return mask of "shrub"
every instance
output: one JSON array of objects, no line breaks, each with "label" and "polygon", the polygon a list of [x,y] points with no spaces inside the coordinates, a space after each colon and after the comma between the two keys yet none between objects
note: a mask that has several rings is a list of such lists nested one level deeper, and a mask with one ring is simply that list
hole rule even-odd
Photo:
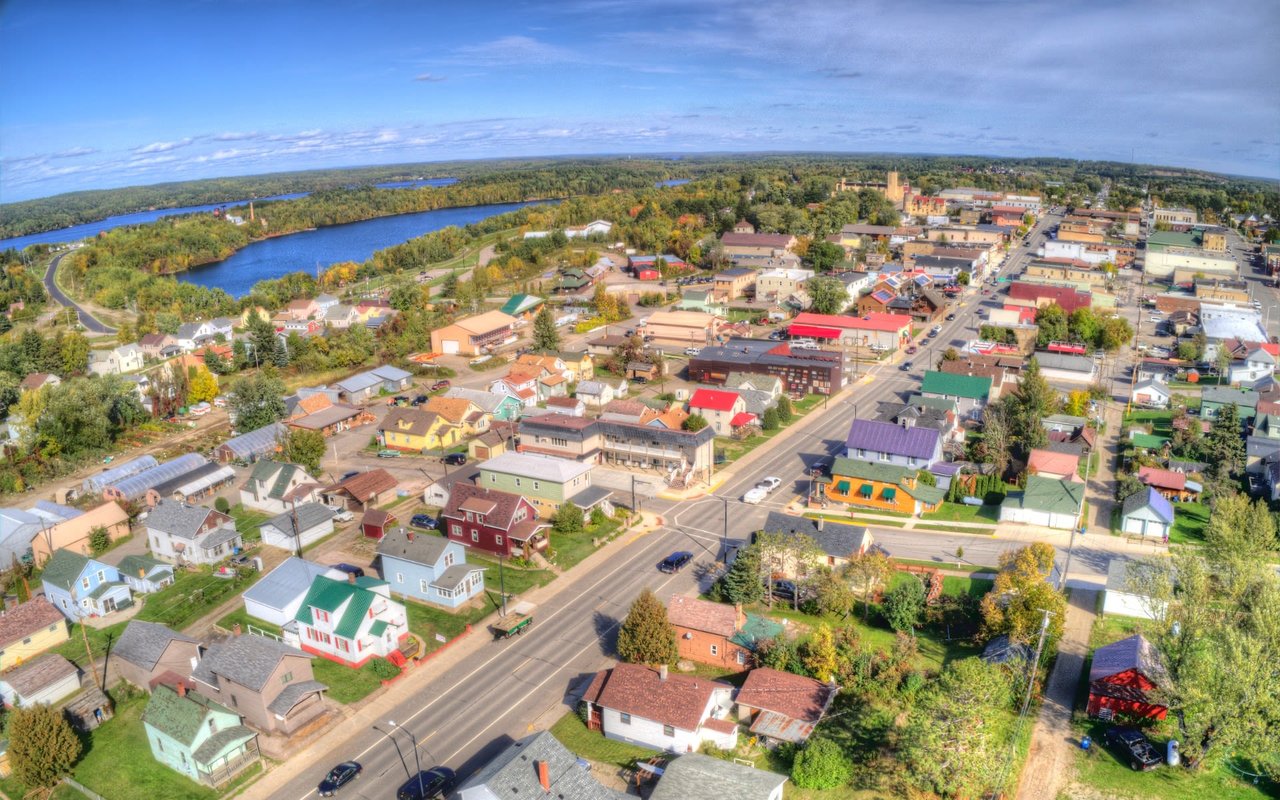
[{"label": "shrub", "polygon": [[230,504],[227,498],[219,496],[214,501],[215,510],[222,513],[229,513],[230,509]]},{"label": "shrub", "polygon": [[836,743],[828,739],[811,739],[807,746],[795,756],[791,776],[797,787],[808,789],[832,789],[846,784],[851,777],[850,763]]},{"label": "shrub", "polygon": [[401,674],[401,669],[386,659],[381,657],[376,657],[371,659],[368,665],[369,670],[377,677],[381,680],[390,680],[395,678]]}]

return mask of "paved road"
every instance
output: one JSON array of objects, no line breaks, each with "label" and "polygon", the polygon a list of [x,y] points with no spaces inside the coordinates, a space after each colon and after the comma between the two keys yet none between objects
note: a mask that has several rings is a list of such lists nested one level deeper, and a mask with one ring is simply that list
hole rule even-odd
[{"label": "paved road", "polygon": [[44,286],[51,297],[62,306],[75,309],[79,322],[89,331],[102,334],[116,334],[116,329],[102,323],[69,298],[56,284],[55,277],[58,266],[67,253],[62,253],[51,260],[43,279]]}]

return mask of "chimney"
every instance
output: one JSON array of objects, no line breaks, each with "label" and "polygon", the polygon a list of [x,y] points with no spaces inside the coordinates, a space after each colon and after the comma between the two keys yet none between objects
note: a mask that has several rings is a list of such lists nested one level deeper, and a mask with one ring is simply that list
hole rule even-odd
[{"label": "chimney", "polygon": [[184,681],[179,681],[176,686],[176,692],[179,697],[186,697],[187,687]]},{"label": "chimney", "polygon": [[664,664],[659,666],[659,677],[660,681],[666,681],[668,677],[668,665]]},{"label": "chimney", "polygon": [[551,790],[549,772],[549,764],[545,761],[536,761],[539,782],[544,790],[544,792],[550,793]]},{"label": "chimney", "polygon": [[356,575],[353,573],[348,573],[347,577],[349,584],[355,584],[356,580]]}]

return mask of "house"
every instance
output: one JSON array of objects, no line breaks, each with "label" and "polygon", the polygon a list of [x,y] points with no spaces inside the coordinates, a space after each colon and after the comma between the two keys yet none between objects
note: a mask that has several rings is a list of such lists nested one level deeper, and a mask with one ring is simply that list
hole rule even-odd
[{"label": "house", "polygon": [[216,788],[230,781],[238,774],[258,762],[257,733],[242,725],[239,715],[191,688],[186,681],[179,681],[175,688],[164,684],[156,685],[142,717],[153,759],[196,781]]},{"label": "house", "polygon": [[80,672],[77,666],[59,654],[46,653],[0,676],[0,695],[6,707],[29,708],[38,704],[53,705],[65,698],[80,691]]},{"label": "house", "polygon": [[380,540],[399,523],[397,517],[389,511],[375,508],[367,508],[361,517],[360,526],[361,534],[366,538]]},{"label": "house", "polygon": [[53,605],[73,623],[84,618],[103,616],[132,605],[132,592],[123,581],[116,567],[74,552],[60,549],[46,562],[41,577],[44,594]]},{"label": "house", "polygon": [[453,387],[446,391],[443,397],[465,399],[491,417],[493,421],[514,421],[520,418],[521,405],[518,400],[502,395],[461,387]]},{"label": "house", "polygon": [[267,458],[256,463],[239,492],[240,502],[246,507],[273,514],[283,513],[296,503],[313,501],[321,485],[300,466]]},{"label": "house", "polygon": [[1042,375],[1049,383],[1075,383],[1092,384],[1098,379],[1099,362],[1086,356],[1049,352],[1039,352],[1034,355]]},{"label": "house", "polygon": [[121,577],[133,593],[145,594],[154,593],[173,583],[175,573],[174,566],[141,554],[130,554],[121,559],[117,566]]},{"label": "house", "polygon": [[449,424],[458,427],[464,436],[472,436],[486,432],[491,428],[493,417],[469,399],[436,395],[430,398],[422,407],[425,411],[439,415]]},{"label": "house", "polygon": [[745,404],[741,396],[735,392],[706,389],[697,389],[689,399],[688,408],[691,415],[695,414],[704,417],[719,437],[732,435],[731,421],[745,411]]},{"label": "house", "polygon": [[324,324],[329,327],[340,330],[345,330],[359,323],[359,313],[352,305],[338,303],[325,310],[322,317]]},{"label": "house", "polygon": [[731,302],[743,297],[754,290],[757,274],[756,270],[746,267],[733,267],[715,274],[713,284],[715,293]]},{"label": "house", "polygon": [[680,658],[731,670],[744,668],[753,661],[752,649],[734,640],[746,625],[746,615],[739,606],[712,602],[697,598],[677,595],[672,597],[667,606],[668,620],[675,630]]},{"label": "house", "polygon": [[378,428],[379,444],[386,449],[422,453],[430,451],[442,452],[459,443],[463,437],[462,426],[453,424],[443,416],[434,412],[411,407],[391,409]]},{"label": "house", "polygon": [[323,693],[328,687],[314,679],[310,656],[275,639],[253,634],[237,634],[209,648],[191,674],[200,693],[240,714],[247,723],[265,733],[288,735],[325,712]]},{"label": "house", "polygon": [[30,659],[34,656],[69,639],[67,622],[62,613],[43,597],[37,596],[6,611],[0,618],[0,670],[7,670]]},{"label": "house", "polygon": [[38,565],[43,564],[58,548],[87,555],[93,550],[90,546],[90,537],[95,529],[102,528],[107,531],[112,542],[129,535],[129,514],[115,501],[102,504],[83,513],[56,523],[46,528],[30,540],[30,544],[34,561]]},{"label": "house", "polygon": [[[636,401],[612,401],[599,419],[576,418],[561,414],[547,414],[521,420],[521,452],[573,459],[587,463],[603,463],[622,467],[662,471],[670,484],[709,479],[713,461],[715,432],[710,426],[694,433],[680,428],[686,412],[673,406],[663,413]],[[586,500],[576,495],[575,501],[581,506]]]},{"label": "house", "polygon": [[583,696],[587,709],[588,729],[603,731],[604,737],[660,750],[681,753],[697,751],[704,742],[726,749],[737,747],[737,726],[729,720],[734,689],[729,684],[692,676],[669,674],[665,665],[655,669],[646,666],[620,663],[597,673]]},{"label": "house", "polygon": [[1174,511],[1168,500],[1156,488],[1149,486],[1144,490],[1136,493],[1125,499],[1122,506],[1121,529],[1125,534],[1156,538],[1168,537],[1174,522]]},{"label": "house", "polygon": [[473,459],[482,461],[502,454],[507,451],[508,439],[505,435],[495,430],[490,430],[472,439],[468,444],[468,455]]},{"label": "house", "polygon": [[1133,387],[1131,394],[1131,402],[1140,407],[1160,409],[1168,408],[1171,399],[1171,395],[1166,382],[1152,379],[1140,382]]},{"label": "house", "polygon": [[547,409],[557,413],[560,413],[575,417],[582,417],[585,415],[586,405],[584,401],[577,397],[552,397],[547,399],[546,404]]},{"label": "house", "polygon": [[1076,454],[1045,449],[1032,449],[1029,454],[1027,469],[1028,474],[1061,480],[1067,480],[1078,481],[1083,480],[1079,474],[1080,455]]},{"label": "house", "polygon": [[485,568],[466,562],[466,549],[456,541],[432,535],[420,535],[410,529],[398,528],[387,533],[378,543],[379,570],[384,580],[388,581],[392,593],[456,609],[484,592]]},{"label": "house", "polygon": [[144,365],[144,357],[143,350],[136,344],[125,344],[110,350],[90,350],[87,370],[93,375],[117,375],[140,370]]},{"label": "house", "polygon": [[61,384],[61,379],[56,374],[37,372],[33,372],[24,377],[18,386],[19,392],[35,391],[46,386],[52,387]]},{"label": "house", "polygon": [[1067,530],[1074,529],[1080,518],[1085,489],[1084,484],[1080,482],[1054,479],[1033,475],[1027,475],[1025,490],[1008,493],[1000,508],[1000,522],[1015,522]]},{"label": "house", "polygon": [[214,459],[222,463],[237,462],[253,463],[263,457],[276,453],[280,448],[280,444],[287,434],[287,429],[284,424],[277,422],[231,438],[214,449]]},{"label": "house", "polygon": [[913,516],[937,510],[946,495],[945,490],[920,482],[919,469],[837,457],[832,464],[830,477],[823,476],[816,479],[823,488],[823,494],[829,501],[876,510],[909,514]]},{"label": "house", "polygon": [[172,348],[176,351],[180,350],[176,339],[169,334],[158,332],[143,335],[138,341],[138,345],[141,349],[145,359],[156,359],[176,355],[176,352],[166,353],[166,349]]},{"label": "house", "polygon": [[512,742],[457,789],[458,800],[550,800],[627,800],[632,796],[605,786],[597,781],[591,770],[583,768],[581,760],[566,748],[548,731],[543,730]]},{"label": "house", "polygon": [[1155,689],[1169,680],[1159,653],[1151,643],[1140,634],[1095,649],[1089,675],[1088,715],[1095,718],[1104,708],[1116,715],[1152,719],[1164,719],[1168,708],[1152,701],[1149,695]]},{"label": "house", "polygon": [[736,761],[729,761],[697,753],[690,753],[669,761],[649,796],[649,800],[713,800],[720,798],[739,800],[782,800],[786,776],[756,768]]},{"label": "house", "polygon": [[236,529],[234,519],[223,513],[201,506],[192,506],[172,500],[162,500],[149,513],[145,523],[149,548],[156,557],[178,564],[214,564],[231,555],[234,550],[243,546],[242,536]]},{"label": "house", "polygon": [[1270,379],[1275,374],[1277,363],[1275,357],[1261,347],[1256,347],[1245,354],[1243,358],[1232,361],[1228,371],[1229,381],[1233,384],[1251,386],[1258,382]]},{"label": "house", "polygon": [[722,235],[720,242],[726,257],[736,264],[756,264],[765,263],[788,254],[797,242],[797,238],[790,234],[773,234],[728,232]]},{"label": "house", "polygon": [[292,623],[315,578],[323,576],[339,580],[345,579],[345,573],[298,557],[290,556],[245,591],[243,597],[245,610],[248,615],[282,628]]},{"label": "house", "polygon": [[433,352],[451,355],[476,356],[516,338],[513,329],[518,319],[500,311],[490,311],[478,315],[461,319],[431,332],[431,342]]},{"label": "house", "polygon": [[401,639],[408,635],[407,615],[403,605],[390,599],[389,584],[385,581],[351,576],[346,582],[322,576],[315,578],[296,615],[297,630],[291,634],[287,629],[285,642],[299,646],[302,650],[357,669],[373,657],[386,657],[396,650]]},{"label": "house", "polygon": [[28,564],[32,561],[32,538],[43,535],[50,527],[80,515],[79,510],[45,501],[37,501],[36,505],[29,509],[9,508],[0,508],[0,563],[13,563],[15,559]]},{"label": "house", "polygon": [[721,295],[716,294],[714,290],[704,289],[686,289],[682,294],[680,301],[676,305],[676,310],[684,310],[701,312],[721,316],[726,315],[727,309]]},{"label": "house", "polygon": [[549,545],[550,525],[538,519],[537,508],[529,499],[519,494],[459,482],[453,487],[447,504],[440,514],[445,532],[450,541],[502,556],[516,555],[528,558],[534,551],[545,551]]},{"label": "house", "polygon": [[1201,418],[1209,420],[1216,419],[1217,415],[1222,408],[1229,404],[1235,404],[1238,418],[1244,423],[1253,420],[1256,414],[1256,408],[1259,397],[1258,393],[1244,390],[1222,387],[1206,387],[1201,394]]},{"label": "house", "polygon": [[768,300],[782,302],[795,295],[807,291],[808,282],[816,275],[813,270],[782,268],[763,270],[757,275],[755,296],[757,300]]},{"label": "house", "polygon": [[853,420],[846,441],[846,458],[867,462],[871,461],[918,469],[927,467],[942,458],[942,437],[939,431],[920,427],[905,427],[891,423],[872,420]]},{"label": "house", "polygon": [[378,468],[358,473],[320,490],[321,501],[334,508],[350,510],[354,512],[363,512],[368,506],[375,506],[388,500],[394,496],[398,481],[384,469]]},{"label": "house", "polygon": [[847,381],[844,371],[844,356],[838,352],[816,349],[804,349],[785,342],[739,338],[733,338],[724,344],[703,348],[699,354],[690,359],[688,367],[688,379],[693,382],[722,386],[731,374],[748,373],[765,377],[775,377],[783,382],[784,390],[792,394],[815,393],[829,395],[838,392]]},{"label": "house", "polygon": [[[805,535],[814,541],[822,552],[822,559],[826,566],[838,570],[855,558],[866,553],[875,545],[872,535],[865,527],[805,517],[797,517],[771,510],[759,531],[780,534],[786,537]],[[798,565],[788,560],[780,570],[784,577],[793,578],[804,570],[798,570]]]},{"label": "house", "polygon": [[1109,561],[1105,586],[1103,614],[1148,619],[1153,619],[1160,606],[1159,602],[1140,593],[1140,589],[1135,584],[1135,580],[1146,567],[1141,562],[1121,557],[1114,557]]},{"label": "house", "polygon": [[279,514],[262,523],[259,528],[262,542],[267,545],[286,550],[300,555],[303,548],[308,546],[333,533],[334,529],[333,519],[335,510],[319,502],[305,502]]},{"label": "house", "polygon": [[123,678],[139,688],[149,690],[167,673],[172,679],[188,676],[198,663],[203,649],[199,641],[170,629],[162,624],[131,619],[110,652],[116,667]]},{"label": "house", "polygon": [[540,517],[551,518],[563,502],[571,501],[580,506],[591,507],[607,498],[609,492],[591,485],[591,465],[556,457],[508,452],[481,464],[478,486],[521,495],[531,503]]},{"label": "house", "polygon": [[1146,466],[1140,468],[1137,474],[1138,479],[1146,485],[1156,490],[1167,499],[1182,502],[1195,500],[1202,490],[1202,486],[1196,481],[1188,480],[1185,473]]},{"label": "house", "polygon": [[375,418],[367,409],[347,404],[334,404],[330,403],[320,410],[287,419],[285,423],[288,428],[315,431],[319,432],[327,438],[342,432],[373,422]]},{"label": "house", "polygon": [[990,398],[993,383],[992,378],[934,371],[925,371],[920,393],[925,397],[943,398],[955,401],[960,415],[973,419],[980,417]]},{"label": "house", "polygon": [[751,670],[736,697],[738,719],[757,737],[778,742],[804,743],[827,712],[838,691],[834,682],[826,683],[810,678],[764,667]]},{"label": "house", "polygon": [[668,346],[672,347],[705,346],[714,341],[724,320],[714,315],[695,311],[658,311],[648,317],[644,332],[656,347]]}]

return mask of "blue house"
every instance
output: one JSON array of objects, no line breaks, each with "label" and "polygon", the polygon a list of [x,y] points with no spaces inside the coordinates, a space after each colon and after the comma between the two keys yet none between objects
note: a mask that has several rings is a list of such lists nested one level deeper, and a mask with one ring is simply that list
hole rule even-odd
[{"label": "blue house", "polygon": [[118,567],[121,577],[133,592],[144,593],[154,593],[174,582],[175,574],[175,566],[144,555],[129,555],[120,560]]},{"label": "blue house", "polygon": [[86,617],[103,616],[132,604],[132,593],[116,567],[65,549],[58,549],[45,565],[42,580],[45,596],[63,615],[73,622]]},{"label": "blue house", "polygon": [[456,609],[484,590],[484,568],[466,563],[466,548],[456,542],[437,535],[417,534],[411,530],[400,528],[386,533],[378,545],[381,573],[393,593]]}]

